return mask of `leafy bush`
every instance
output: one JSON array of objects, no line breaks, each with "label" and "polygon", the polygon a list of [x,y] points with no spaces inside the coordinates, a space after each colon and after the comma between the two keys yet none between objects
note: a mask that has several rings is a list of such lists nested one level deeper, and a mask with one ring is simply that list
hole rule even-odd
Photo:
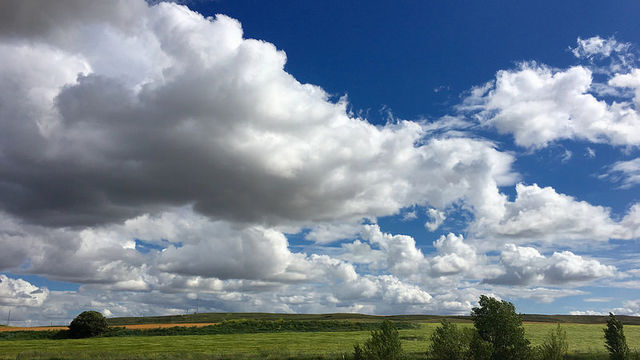
[{"label": "leafy bush", "polygon": [[626,342],[626,338],[624,334],[623,325],[615,316],[613,313],[609,313],[609,319],[607,322],[607,328],[604,329],[605,345],[606,348],[609,352],[611,360],[626,360],[630,358],[630,351]]},{"label": "leafy bush", "polygon": [[69,326],[69,330],[73,338],[84,338],[97,336],[107,332],[108,328],[107,321],[101,313],[94,311],[87,311],[83,312],[73,319]]},{"label": "leafy bush", "polygon": [[441,321],[441,326],[437,327],[431,337],[431,344],[427,353],[428,359],[435,360],[471,360],[470,346],[474,333],[472,329],[466,328],[460,329],[453,323],[445,319]]},{"label": "leafy bush", "polygon": [[498,359],[493,357],[494,353],[493,344],[481,338],[477,331],[474,331],[470,346],[470,355],[473,360],[487,360]]},{"label": "leafy bush", "polygon": [[489,343],[491,346],[478,341],[473,342],[475,347],[471,350],[478,356],[480,351],[491,351],[490,359],[499,360],[521,360],[530,359],[532,354],[529,340],[525,338],[525,332],[522,326],[522,317],[515,312],[515,308],[512,303],[505,301],[499,301],[494,298],[481,295],[479,302],[480,307],[474,307],[471,312],[471,316],[478,335],[483,341]]},{"label": "leafy bush", "polygon": [[385,320],[381,325],[379,330],[372,330],[370,339],[365,342],[362,347],[358,343],[354,347],[354,360],[397,360],[401,359],[403,355],[399,335],[397,330],[389,320]]},{"label": "leafy bush", "polygon": [[568,350],[568,344],[566,331],[558,324],[555,330],[551,330],[547,335],[543,344],[536,348],[537,358],[541,360],[560,360],[566,357]]}]

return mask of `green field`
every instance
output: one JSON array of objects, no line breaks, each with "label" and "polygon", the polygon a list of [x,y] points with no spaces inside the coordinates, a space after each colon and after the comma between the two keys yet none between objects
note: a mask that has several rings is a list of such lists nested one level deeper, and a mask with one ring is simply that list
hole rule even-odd
[{"label": "green field", "polygon": [[[99,338],[76,340],[10,340],[0,341],[0,359],[126,359],[130,358],[149,359],[341,359],[343,353],[350,353],[355,343],[362,342],[370,336],[365,330],[354,332],[293,332],[246,334],[130,337]],[[580,324],[568,323],[562,325],[567,332],[571,353],[576,354],[598,353],[606,358],[602,334],[603,324]],[[438,323],[421,323],[419,328],[400,331],[404,349],[416,359],[425,352],[429,345],[428,339]],[[554,323],[526,323],[524,326],[528,337],[534,345],[540,344],[548,331],[556,326]],[[640,326],[626,325],[625,330],[628,344],[632,349],[640,347]],[[460,326],[472,326],[468,322]]]}]

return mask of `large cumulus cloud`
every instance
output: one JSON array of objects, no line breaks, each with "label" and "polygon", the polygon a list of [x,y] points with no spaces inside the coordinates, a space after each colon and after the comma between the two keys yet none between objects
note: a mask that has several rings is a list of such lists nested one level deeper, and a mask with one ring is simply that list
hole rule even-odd
[{"label": "large cumulus cloud", "polygon": [[[1,206],[7,211],[34,223],[55,226],[91,225],[119,221],[167,206],[192,204],[197,211],[213,217],[237,221],[273,224],[298,223],[389,215],[412,203],[432,203],[441,207],[466,195],[475,206],[485,206],[487,198],[497,197],[497,186],[513,181],[509,169],[512,157],[495,151],[491,144],[467,139],[435,139],[423,142],[424,131],[418,123],[403,121],[378,127],[347,113],[345,101],[334,103],[320,87],[300,83],[283,70],[287,56],[269,43],[243,38],[240,23],[222,15],[209,20],[178,5],[162,3],[151,7],[141,6],[137,23],[112,21],[111,14],[86,16],[92,31],[88,36],[83,26],[56,28],[75,41],[7,41],[2,52],[4,67],[0,72],[5,88],[0,96],[2,128]],[[80,46],[86,36],[88,41],[109,46]],[[93,5],[79,2],[77,13]],[[119,67],[110,60],[127,63]]]}]

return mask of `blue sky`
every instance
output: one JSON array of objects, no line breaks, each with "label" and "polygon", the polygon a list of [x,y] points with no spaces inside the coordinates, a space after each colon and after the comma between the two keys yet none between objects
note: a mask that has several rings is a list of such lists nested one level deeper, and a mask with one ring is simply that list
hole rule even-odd
[{"label": "blue sky", "polygon": [[0,12],[0,80],[0,247],[0,318],[11,309],[15,324],[63,323],[89,308],[113,317],[185,313],[198,301],[201,311],[329,312],[467,314],[481,293],[508,299],[522,312],[554,314],[620,313],[640,316],[640,150],[640,24],[635,20],[640,4],[630,1],[604,2],[375,2],[228,1],[149,4],[139,1],[45,5],[29,1],[5,3]]}]

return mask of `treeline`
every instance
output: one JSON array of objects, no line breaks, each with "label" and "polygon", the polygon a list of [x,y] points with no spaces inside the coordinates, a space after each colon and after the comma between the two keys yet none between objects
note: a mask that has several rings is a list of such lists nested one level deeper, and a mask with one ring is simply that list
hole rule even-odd
[{"label": "treeline", "polygon": [[[568,354],[569,346],[566,333],[559,323],[555,329],[549,332],[541,345],[533,347],[525,336],[525,331],[522,325],[522,316],[516,313],[513,303],[481,295],[478,307],[472,308],[471,315],[474,328],[461,328],[447,320],[442,320],[441,325],[435,329],[430,339],[430,346],[425,355],[427,360],[558,360],[569,359]],[[373,330],[369,339],[362,345],[356,343],[350,360],[404,360],[409,357],[403,351],[398,331],[391,322],[385,321],[379,330]],[[640,360],[640,353],[631,351],[627,345],[622,322],[610,313],[604,333],[605,347],[609,353],[609,360]]]},{"label": "treeline", "polygon": [[[335,332],[368,331],[376,329],[380,326],[380,322],[362,322],[327,320],[263,320],[247,319],[245,320],[227,320],[218,324],[199,327],[182,327],[178,326],[165,328],[133,329],[128,329],[124,327],[110,327],[99,336],[104,337],[145,336],[205,335],[259,333],[290,332]],[[69,330],[59,330],[57,331],[28,331],[0,332],[0,340],[56,339],[74,338]],[[406,322],[396,322],[395,326],[400,329],[406,329],[417,328],[417,324]]]}]

